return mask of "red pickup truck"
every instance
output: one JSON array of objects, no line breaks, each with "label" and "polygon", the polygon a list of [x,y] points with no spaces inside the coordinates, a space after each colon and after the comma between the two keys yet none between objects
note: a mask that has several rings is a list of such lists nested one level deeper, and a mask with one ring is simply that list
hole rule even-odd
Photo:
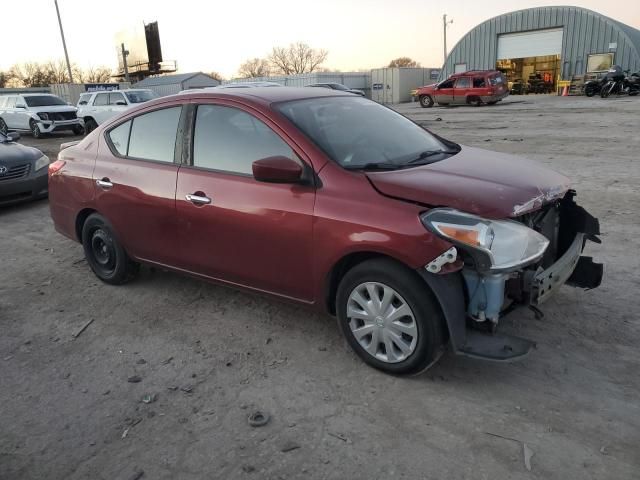
[{"label": "red pickup truck", "polygon": [[440,105],[452,105],[469,104],[479,106],[485,104],[493,105],[506,97],[509,93],[505,78],[501,72],[489,70],[475,70],[453,75],[447,79],[437,84],[424,86],[418,89],[417,93],[421,106],[425,108],[431,108],[436,102]]}]

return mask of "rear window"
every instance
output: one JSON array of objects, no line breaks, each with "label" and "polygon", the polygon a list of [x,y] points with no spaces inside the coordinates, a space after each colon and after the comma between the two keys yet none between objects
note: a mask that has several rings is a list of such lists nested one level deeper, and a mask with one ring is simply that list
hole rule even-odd
[{"label": "rear window", "polygon": [[502,74],[497,74],[497,75],[490,77],[490,84],[493,86],[505,83]]},{"label": "rear window", "polygon": [[177,131],[179,121],[181,112],[181,107],[171,107],[144,114],[134,118],[129,139],[128,156],[138,158],[173,163]]},{"label": "rear window", "polygon": [[37,95],[35,96],[25,96],[24,99],[27,106],[32,107],[50,106],[59,105],[66,105],[66,102],[59,98],[53,95]]}]

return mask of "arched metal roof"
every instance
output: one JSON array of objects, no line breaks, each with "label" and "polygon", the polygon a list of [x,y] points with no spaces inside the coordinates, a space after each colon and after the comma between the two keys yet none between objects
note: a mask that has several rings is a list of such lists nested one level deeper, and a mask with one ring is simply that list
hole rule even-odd
[{"label": "arched metal roof", "polygon": [[557,28],[563,28],[563,37],[561,57],[563,78],[585,73],[588,54],[608,53],[610,44],[616,43],[614,63],[634,72],[640,70],[640,31],[634,28],[590,10],[579,7],[566,6],[530,8],[500,15],[483,22],[467,33],[453,48],[446,59],[441,75],[441,79],[446,78],[453,73],[455,64],[466,63],[469,70],[495,69],[496,63],[498,36],[503,34]]}]

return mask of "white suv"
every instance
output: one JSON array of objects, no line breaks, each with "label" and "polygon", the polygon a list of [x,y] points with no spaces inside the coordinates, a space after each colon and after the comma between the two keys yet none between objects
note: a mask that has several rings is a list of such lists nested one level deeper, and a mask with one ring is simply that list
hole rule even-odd
[{"label": "white suv", "polygon": [[25,131],[30,131],[35,138],[40,138],[42,134],[65,130],[72,130],[75,135],[83,134],[83,126],[76,113],[77,109],[55,95],[39,93],[35,94],[21,94],[0,96],[0,132],[5,134],[8,130]]},{"label": "white suv", "polygon": [[84,122],[86,133],[90,132],[105,121],[114,116],[130,108],[134,105],[148,101],[157,97],[153,91],[145,89],[127,89],[104,92],[83,93],[80,97],[77,105],[78,109],[78,115]]}]

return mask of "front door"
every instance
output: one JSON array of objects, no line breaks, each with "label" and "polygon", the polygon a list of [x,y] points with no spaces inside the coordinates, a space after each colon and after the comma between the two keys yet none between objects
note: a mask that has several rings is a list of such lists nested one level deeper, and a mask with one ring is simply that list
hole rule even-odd
[{"label": "front door", "polygon": [[214,104],[201,104],[196,107],[191,165],[181,167],[176,188],[176,202],[181,254],[181,268],[212,278],[305,301],[311,301],[313,297],[312,266],[312,231],[315,188],[309,185],[264,183],[254,180],[252,173],[252,161],[272,156],[282,155],[303,163],[296,152],[268,119],[235,106]]},{"label": "front door", "polygon": [[101,137],[93,175],[96,192],[96,208],[112,225],[116,234],[128,253],[135,258],[170,265],[176,262],[175,188],[179,163],[174,162],[177,133],[182,109],[180,105],[143,113],[107,131],[106,137]]},{"label": "front door", "polygon": [[453,90],[454,80],[450,79],[444,81],[439,84],[437,89],[434,91],[435,101],[440,104],[449,104],[453,102]]}]

